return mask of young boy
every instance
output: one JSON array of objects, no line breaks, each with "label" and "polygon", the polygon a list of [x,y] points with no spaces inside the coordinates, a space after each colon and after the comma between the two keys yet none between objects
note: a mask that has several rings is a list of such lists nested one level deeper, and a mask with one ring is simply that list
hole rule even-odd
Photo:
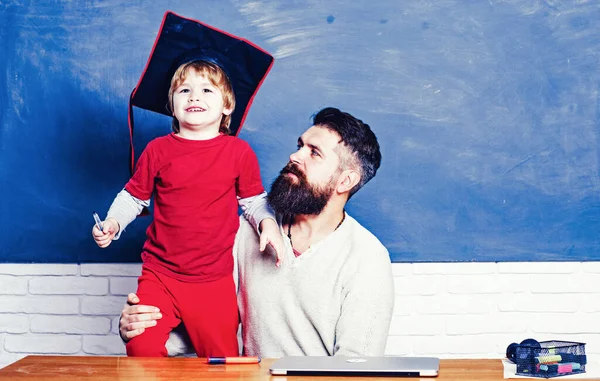
[{"label": "young boy", "polygon": [[[238,314],[233,274],[232,246],[238,227],[238,203],[254,223],[260,223],[262,244],[271,243],[279,257],[283,243],[275,218],[267,209],[256,156],[247,143],[229,134],[231,116],[236,106],[236,91],[225,68],[225,57],[203,53],[192,59],[186,58],[172,76],[168,93],[169,111],[173,117],[173,133],[152,140],[141,155],[132,177],[115,199],[100,230],[95,225],[92,234],[99,247],[107,247],[148,204],[152,194],[155,200],[154,218],[147,230],[147,238],[142,251],[142,273],[138,281],[138,295],[142,303],[158,306],[163,317],[158,325],[127,343],[127,354],[131,356],[167,356],[165,344],[172,329],[183,322],[198,356],[238,356],[237,332]],[[185,28],[190,20],[177,19]],[[164,21],[163,31],[169,26]]]}]

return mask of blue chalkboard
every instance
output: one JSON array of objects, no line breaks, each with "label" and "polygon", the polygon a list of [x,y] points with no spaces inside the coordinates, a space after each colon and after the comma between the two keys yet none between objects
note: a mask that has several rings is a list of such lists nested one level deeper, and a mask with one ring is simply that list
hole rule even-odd
[{"label": "blue chalkboard", "polygon": [[[95,246],[90,236],[93,209],[103,214],[128,178],[127,100],[142,71],[166,9],[251,40],[276,56],[274,67],[258,93],[240,135],[254,147],[261,164],[263,179],[267,188],[295,147],[296,138],[310,125],[310,116],[321,107],[334,106],[350,112],[369,123],[380,138],[384,162],[375,179],[351,200],[347,209],[386,244],[394,261],[600,261],[600,2],[478,1],[371,0],[294,1],[284,0],[222,0],[145,2],[108,0],[104,1],[0,1],[0,262],[137,262],[149,217],[138,219],[117,243],[104,251]],[[138,154],[148,140],[169,132],[168,118],[135,109]]]}]

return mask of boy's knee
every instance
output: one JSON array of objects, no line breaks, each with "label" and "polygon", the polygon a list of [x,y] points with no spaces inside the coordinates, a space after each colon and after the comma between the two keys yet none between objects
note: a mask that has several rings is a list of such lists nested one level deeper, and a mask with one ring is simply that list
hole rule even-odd
[{"label": "boy's knee", "polygon": [[168,357],[167,350],[165,346],[165,343],[161,343],[157,341],[150,342],[147,340],[136,340],[142,338],[141,336],[133,339],[129,341],[126,345],[126,350],[127,356],[132,357]]}]

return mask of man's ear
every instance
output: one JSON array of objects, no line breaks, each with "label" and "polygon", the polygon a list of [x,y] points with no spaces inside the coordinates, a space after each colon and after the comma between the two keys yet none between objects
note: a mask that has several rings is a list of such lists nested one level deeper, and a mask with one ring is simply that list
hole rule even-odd
[{"label": "man's ear", "polygon": [[348,169],[350,170],[344,170],[340,176],[338,180],[338,184],[337,191],[340,193],[350,192],[350,190],[360,182],[360,174],[355,170]]}]

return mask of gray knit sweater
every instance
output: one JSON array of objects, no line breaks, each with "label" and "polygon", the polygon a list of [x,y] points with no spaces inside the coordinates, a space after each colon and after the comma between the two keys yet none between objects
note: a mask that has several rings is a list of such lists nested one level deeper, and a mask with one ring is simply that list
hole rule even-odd
[{"label": "gray knit sweater", "polygon": [[234,246],[234,256],[237,255],[239,281],[238,302],[241,317],[244,354],[265,357],[278,357],[286,355],[306,355],[315,356],[337,355],[356,356],[383,355],[394,305],[394,288],[390,261],[388,252],[378,239],[348,214],[342,225],[326,238],[312,246],[299,257],[295,257],[287,236],[285,257],[281,269],[275,266],[275,256],[270,246],[265,254],[258,251],[258,235],[251,225],[242,218]]}]

